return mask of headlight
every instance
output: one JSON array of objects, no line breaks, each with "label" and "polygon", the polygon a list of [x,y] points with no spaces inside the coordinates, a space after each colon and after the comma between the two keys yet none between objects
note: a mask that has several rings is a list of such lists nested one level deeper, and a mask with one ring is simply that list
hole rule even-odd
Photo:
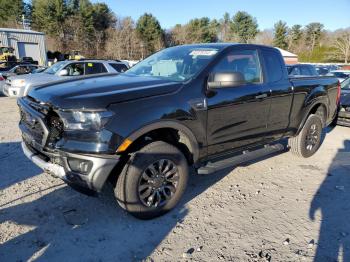
[{"label": "headlight", "polygon": [[97,131],[103,128],[113,114],[112,112],[108,111],[59,111],[58,113],[62,120],[64,125],[65,130],[78,130]]},{"label": "headlight", "polygon": [[16,80],[12,80],[11,85],[14,87],[21,87],[25,86],[25,80],[21,79],[14,79]]}]

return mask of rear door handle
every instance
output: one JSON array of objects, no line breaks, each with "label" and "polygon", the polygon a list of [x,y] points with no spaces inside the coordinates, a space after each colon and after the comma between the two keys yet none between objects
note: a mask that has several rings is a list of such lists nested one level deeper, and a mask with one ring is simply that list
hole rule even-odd
[{"label": "rear door handle", "polygon": [[268,97],[267,96],[267,94],[262,94],[254,97],[257,99],[260,99]]}]

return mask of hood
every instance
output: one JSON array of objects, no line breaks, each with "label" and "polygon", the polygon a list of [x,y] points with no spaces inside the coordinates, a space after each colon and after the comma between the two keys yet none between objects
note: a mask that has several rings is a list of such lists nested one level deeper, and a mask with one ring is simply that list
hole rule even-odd
[{"label": "hood", "polygon": [[350,90],[343,90],[341,91],[340,104],[346,106],[350,106]]},{"label": "hood", "polygon": [[182,83],[150,77],[146,77],[126,75],[104,75],[102,76],[86,77],[82,79],[53,83],[37,87],[30,91],[28,95],[38,101],[46,103],[61,109],[102,109],[107,107],[111,104],[125,101],[175,92],[181,88]]}]

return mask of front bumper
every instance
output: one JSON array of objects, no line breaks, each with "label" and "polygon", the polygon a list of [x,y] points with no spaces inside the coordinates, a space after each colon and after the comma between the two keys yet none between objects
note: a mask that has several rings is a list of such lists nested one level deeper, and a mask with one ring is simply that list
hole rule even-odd
[{"label": "front bumper", "polygon": [[[62,179],[68,184],[77,189],[87,189],[98,192],[102,190],[103,186],[107,180],[114,167],[115,167],[119,160],[118,156],[108,156],[103,157],[68,153],[64,152],[50,153],[40,151],[22,141],[22,148],[25,155],[35,164],[49,174]],[[71,169],[69,162],[72,159],[82,161],[89,161],[93,164],[87,173],[79,173]]]},{"label": "front bumper", "polygon": [[350,112],[348,111],[340,111],[338,114],[337,120],[337,124],[339,125],[346,126],[350,127]]},{"label": "front bumper", "polygon": [[[87,141],[68,140],[64,137],[60,138],[61,134],[56,122],[51,122],[55,115],[49,115],[47,106],[21,97],[18,102],[21,118],[19,125],[22,135],[23,140],[22,147],[25,155],[38,166],[46,172],[52,175],[60,178],[76,189],[88,189],[91,191],[101,191],[102,188],[111,172],[119,161],[119,155],[111,154],[104,152],[85,151],[91,147],[97,149],[104,148],[100,140],[92,139],[85,134],[81,134],[79,138]],[[58,147],[58,142],[63,140],[67,141]],[[63,146],[67,144],[74,144],[69,148]],[[110,141],[108,136],[105,136],[106,141]],[[91,146],[87,148],[86,144]],[[68,149],[75,149],[73,151]]]},{"label": "front bumper", "polygon": [[17,87],[13,87],[7,84],[6,83],[3,87],[3,94],[9,97],[20,97],[21,88]]}]

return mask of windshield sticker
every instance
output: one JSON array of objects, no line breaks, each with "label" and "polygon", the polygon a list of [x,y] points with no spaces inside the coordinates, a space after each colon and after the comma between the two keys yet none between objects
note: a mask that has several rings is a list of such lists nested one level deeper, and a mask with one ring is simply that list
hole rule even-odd
[{"label": "windshield sticker", "polygon": [[192,56],[212,56],[216,54],[217,54],[218,51],[216,50],[194,50],[189,54]]},{"label": "windshield sticker", "polygon": [[88,67],[93,67],[93,64],[92,63],[88,63]]}]

